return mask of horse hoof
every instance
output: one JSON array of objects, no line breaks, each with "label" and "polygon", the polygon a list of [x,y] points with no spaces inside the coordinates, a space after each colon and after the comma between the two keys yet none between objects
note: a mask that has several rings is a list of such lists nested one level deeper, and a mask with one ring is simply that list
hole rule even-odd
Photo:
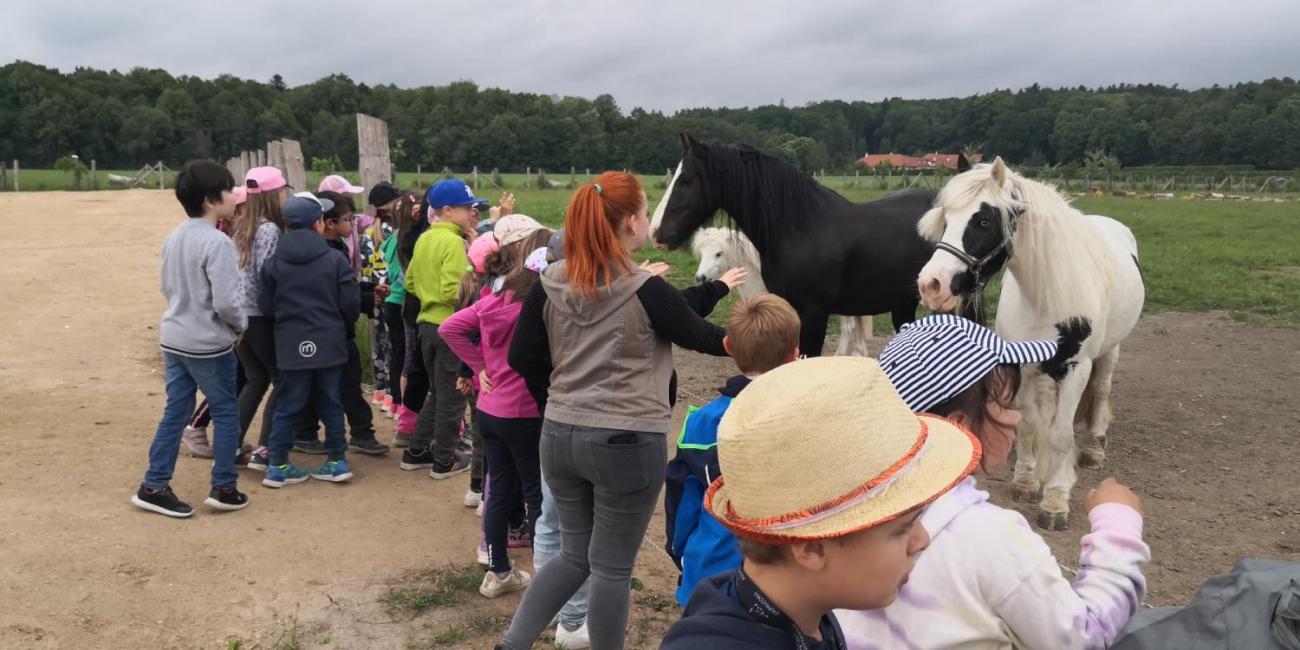
[{"label": "horse hoof", "polygon": [[1097,469],[1103,466],[1105,458],[1105,452],[1102,450],[1083,450],[1079,457],[1079,466],[1084,468],[1093,469]]},{"label": "horse hoof", "polygon": [[1024,503],[1036,502],[1040,500],[1039,488],[1030,486],[1016,485],[1011,488],[1011,495],[1014,501]]},{"label": "horse hoof", "polygon": [[1068,512],[1060,512],[1054,513],[1042,510],[1038,512],[1037,522],[1040,528],[1047,530],[1060,531],[1064,531],[1068,529]]}]

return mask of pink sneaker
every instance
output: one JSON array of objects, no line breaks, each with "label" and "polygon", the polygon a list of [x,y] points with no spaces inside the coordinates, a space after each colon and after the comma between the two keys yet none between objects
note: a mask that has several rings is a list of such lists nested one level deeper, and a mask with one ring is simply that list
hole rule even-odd
[{"label": "pink sneaker", "polygon": [[509,530],[508,537],[508,548],[530,548],[532,545],[532,538],[526,523],[518,528]]}]

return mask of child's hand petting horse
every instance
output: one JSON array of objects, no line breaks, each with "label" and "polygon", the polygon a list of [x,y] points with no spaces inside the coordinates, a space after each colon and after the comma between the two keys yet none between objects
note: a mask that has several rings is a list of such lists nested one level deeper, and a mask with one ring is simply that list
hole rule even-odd
[{"label": "child's hand petting horse", "polygon": [[1112,477],[1104,479],[1097,488],[1089,491],[1084,500],[1083,504],[1086,511],[1091,512],[1095,507],[1107,503],[1115,503],[1130,506],[1140,514],[1144,515],[1141,499],[1126,486],[1120,483]]},{"label": "child's hand petting horse", "polygon": [[721,275],[719,280],[725,284],[729,289],[733,289],[744,284],[747,279],[747,270],[742,267],[737,267],[728,270]]},{"label": "child's hand petting horse", "polygon": [[640,267],[648,272],[653,276],[661,277],[666,275],[669,271],[671,267],[667,263],[661,262],[651,262],[650,260],[646,260],[641,263]]}]

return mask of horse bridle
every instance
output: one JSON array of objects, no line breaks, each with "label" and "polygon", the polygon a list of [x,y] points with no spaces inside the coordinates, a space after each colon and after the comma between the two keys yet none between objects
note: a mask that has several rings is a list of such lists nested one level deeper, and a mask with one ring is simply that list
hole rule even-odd
[{"label": "horse bridle", "polygon": [[1002,241],[983,256],[976,258],[963,250],[946,242],[940,241],[936,246],[936,251],[943,251],[952,255],[962,262],[973,277],[970,302],[974,313],[975,320],[981,324],[986,321],[984,289],[992,276],[983,274],[985,266],[1001,253],[1005,251],[1008,260],[1013,256],[1013,241],[1019,214],[1019,210],[1013,210],[1011,218],[1007,220]]}]

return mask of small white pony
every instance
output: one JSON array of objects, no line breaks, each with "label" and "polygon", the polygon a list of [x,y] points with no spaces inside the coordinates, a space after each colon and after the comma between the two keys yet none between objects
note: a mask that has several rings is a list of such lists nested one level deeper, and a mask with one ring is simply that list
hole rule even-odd
[{"label": "small white pony", "polygon": [[[761,273],[761,263],[757,250],[743,233],[726,228],[712,227],[698,229],[691,242],[691,251],[700,261],[695,277],[697,282],[717,280],[729,269],[739,267],[744,268],[748,271],[746,281],[739,288],[740,295],[746,298],[766,292]],[[840,335],[835,356],[868,356],[867,340],[872,334],[869,316],[840,316]]]},{"label": "small white pony", "polygon": [[1014,486],[1016,500],[1032,500],[1041,488],[1039,526],[1063,531],[1067,526],[1070,493],[1076,481],[1075,420],[1084,426],[1090,437],[1078,462],[1095,468],[1102,464],[1108,426],[1112,418],[1110,403],[1111,382],[1121,343],[1135,327],[1143,307],[1145,293],[1135,238],[1127,227],[1109,217],[1081,214],[1053,187],[1017,175],[999,157],[991,164],[979,165],[952,178],[917,225],[921,236],[938,243],[938,249],[917,278],[923,303],[938,311],[951,311],[961,298],[1006,264],[996,319],[996,331],[1005,338],[1016,340],[1057,339],[1063,344],[1055,359],[1040,365],[1026,366],[1017,400],[1024,417],[1018,428]]}]

